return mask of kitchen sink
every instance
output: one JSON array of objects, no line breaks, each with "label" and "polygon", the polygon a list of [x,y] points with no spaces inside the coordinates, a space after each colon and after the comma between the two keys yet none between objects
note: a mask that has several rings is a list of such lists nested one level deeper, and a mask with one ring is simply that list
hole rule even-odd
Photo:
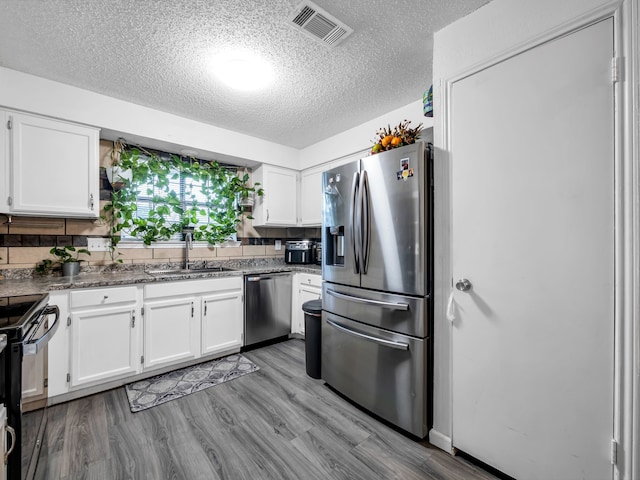
[{"label": "kitchen sink", "polygon": [[223,272],[234,271],[236,270],[231,268],[225,267],[208,267],[206,268],[175,269],[152,270],[145,272],[151,275],[182,275],[192,273],[210,273]]}]

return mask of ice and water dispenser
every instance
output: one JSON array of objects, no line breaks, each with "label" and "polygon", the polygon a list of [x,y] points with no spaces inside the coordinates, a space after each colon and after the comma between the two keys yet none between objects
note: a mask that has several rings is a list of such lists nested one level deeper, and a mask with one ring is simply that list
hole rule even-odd
[{"label": "ice and water dispenser", "polygon": [[327,265],[340,266],[344,266],[345,248],[345,231],[344,220],[340,214],[343,208],[343,196],[340,192],[339,188],[341,181],[340,173],[324,172],[323,177],[325,198],[324,209],[323,238],[324,260]]},{"label": "ice and water dispenser", "polygon": [[345,244],[344,239],[344,226],[327,226],[326,229],[326,233],[325,238],[329,240],[324,248],[326,252],[325,255],[326,263],[329,265],[344,265]]}]

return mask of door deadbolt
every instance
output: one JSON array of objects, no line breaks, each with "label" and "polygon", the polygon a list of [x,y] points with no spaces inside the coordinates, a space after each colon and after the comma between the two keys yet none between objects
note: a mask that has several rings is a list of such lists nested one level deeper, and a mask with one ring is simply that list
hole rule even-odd
[{"label": "door deadbolt", "polygon": [[468,279],[464,278],[459,280],[458,280],[455,285],[456,289],[463,292],[470,290],[472,288],[472,284],[471,283]]}]

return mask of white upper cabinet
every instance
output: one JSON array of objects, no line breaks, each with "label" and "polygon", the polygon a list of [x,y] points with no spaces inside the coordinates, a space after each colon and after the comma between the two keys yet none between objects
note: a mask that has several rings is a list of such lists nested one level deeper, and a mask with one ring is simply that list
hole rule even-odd
[{"label": "white upper cabinet", "polygon": [[262,165],[253,171],[253,183],[259,182],[264,191],[264,196],[257,197],[253,210],[253,226],[278,226],[285,227],[297,225],[297,186],[298,172],[290,169],[268,165]]},{"label": "white upper cabinet", "polygon": [[302,171],[300,177],[299,208],[299,226],[320,226],[322,222],[322,205],[323,201],[322,186],[322,174],[324,167],[316,167]]},{"label": "white upper cabinet", "polygon": [[0,111],[5,131],[0,142],[0,170],[3,174],[0,180],[0,213],[22,215],[95,218],[99,217],[99,129],[19,112]]}]

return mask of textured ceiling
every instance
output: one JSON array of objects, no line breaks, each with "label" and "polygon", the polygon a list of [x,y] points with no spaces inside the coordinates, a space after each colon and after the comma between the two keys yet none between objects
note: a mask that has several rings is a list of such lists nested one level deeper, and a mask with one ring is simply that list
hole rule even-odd
[{"label": "textured ceiling", "polygon": [[[296,148],[302,148],[421,98],[431,82],[432,33],[485,4],[490,0],[315,0],[316,4],[352,28],[355,32],[336,47],[326,47],[288,25],[287,20],[300,0],[0,0],[0,66],[35,75]],[[252,50],[273,64],[276,77],[273,86],[260,92],[239,92],[226,87],[211,75],[208,59],[217,53],[236,47]]]}]

